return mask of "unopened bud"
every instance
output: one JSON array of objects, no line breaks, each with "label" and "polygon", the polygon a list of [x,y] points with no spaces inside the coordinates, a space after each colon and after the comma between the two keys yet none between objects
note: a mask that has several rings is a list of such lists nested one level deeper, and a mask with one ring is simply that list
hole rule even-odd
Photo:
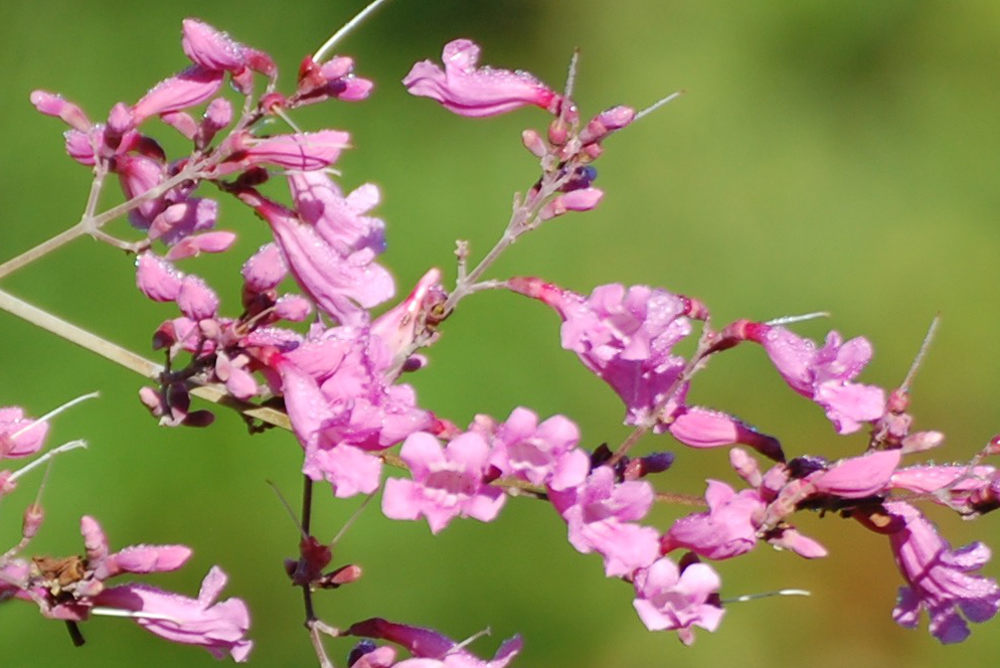
[{"label": "unopened bud", "polygon": [[531,129],[522,130],[522,142],[526,149],[538,158],[545,156],[548,152],[548,148],[544,140],[537,131]]},{"label": "unopened bud", "polygon": [[31,503],[25,510],[22,522],[22,536],[26,539],[31,539],[36,535],[44,519],[44,511],[40,504],[36,503]]},{"label": "unopened bud", "polygon": [[902,441],[902,452],[906,454],[925,451],[937,447],[943,443],[945,439],[944,433],[937,431],[921,431],[906,436]]}]

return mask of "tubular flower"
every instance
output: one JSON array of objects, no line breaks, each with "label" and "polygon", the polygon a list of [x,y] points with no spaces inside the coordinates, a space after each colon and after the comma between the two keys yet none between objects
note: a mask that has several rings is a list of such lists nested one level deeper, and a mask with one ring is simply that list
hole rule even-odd
[{"label": "tubular flower", "polygon": [[658,560],[647,569],[641,569],[635,574],[634,581],[636,596],[633,604],[640,618],[649,630],[676,630],[682,642],[688,646],[694,642],[693,626],[698,626],[711,632],[717,629],[724,614],[717,595],[721,582],[720,578],[708,564],[694,563],[681,569],[672,561],[664,557]]},{"label": "tubular flower", "polygon": [[921,610],[926,610],[930,619],[930,632],[943,644],[962,642],[970,633],[965,619],[979,623],[989,620],[1000,610],[1000,589],[994,579],[971,574],[984,566],[991,556],[989,548],[978,541],[953,551],[945,540],[939,536],[932,524],[915,508],[904,502],[890,502],[885,504],[886,511],[900,524],[900,528],[890,534],[890,543],[897,564],[908,585],[900,588],[897,604],[893,611],[893,619],[903,627],[912,628],[917,625]]},{"label": "tubular flower", "polygon": [[531,104],[553,113],[558,113],[562,98],[530,74],[487,67],[476,68],[480,53],[480,47],[468,39],[457,39],[445,45],[442,55],[444,70],[429,60],[416,63],[402,82],[411,94],[428,97],[437,101],[449,111],[467,117],[483,117],[501,114]]}]

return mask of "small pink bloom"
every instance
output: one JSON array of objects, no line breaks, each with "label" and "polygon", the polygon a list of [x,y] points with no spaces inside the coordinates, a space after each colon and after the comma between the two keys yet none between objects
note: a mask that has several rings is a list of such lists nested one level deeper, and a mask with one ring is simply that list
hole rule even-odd
[{"label": "small pink bloom", "polygon": [[278,245],[269,243],[262,247],[244,263],[241,271],[247,289],[256,293],[261,293],[275,289],[287,274],[288,269]]},{"label": "small pink bloom", "polygon": [[664,557],[658,560],[647,569],[642,569],[637,572],[634,579],[636,597],[633,604],[640,618],[649,630],[676,630],[682,642],[689,646],[694,640],[693,626],[698,626],[712,632],[718,628],[724,614],[717,593],[721,585],[721,579],[708,564],[694,563],[681,570],[670,560]]},{"label": "small pink bloom", "polygon": [[756,546],[758,529],[764,512],[765,504],[756,490],[743,490],[737,494],[728,484],[710,479],[705,497],[709,507],[709,512],[690,515],[677,520],[663,537],[661,551],[665,554],[675,549],[686,548],[708,559],[726,559],[748,552]]},{"label": "small pink bloom", "polygon": [[222,85],[224,77],[223,72],[194,65],[175,76],[161,81],[132,107],[132,116],[136,127],[151,116],[164,113],[183,110],[207,101],[218,93]]},{"label": "small pink bloom", "polygon": [[554,416],[539,424],[537,414],[521,407],[515,409],[504,423],[500,424],[492,435],[494,450],[489,461],[505,475],[513,475],[536,485],[549,485],[552,489],[561,490],[582,484],[588,475],[590,467],[590,458],[585,452],[577,447],[580,437],[579,429],[573,422],[561,415]]},{"label": "small pink bloom", "polygon": [[412,480],[391,478],[386,481],[382,504],[383,514],[392,519],[417,519],[421,514],[426,518],[433,533],[441,532],[455,516],[470,517],[486,522],[496,518],[506,499],[501,490],[484,483],[483,479],[488,465],[489,447],[481,436],[473,432],[464,433],[453,440],[443,449],[435,437],[424,432],[409,435],[401,448],[400,456],[410,468]]},{"label": "small pink bloom", "polygon": [[334,163],[342,150],[350,146],[350,135],[346,132],[334,130],[324,130],[316,132],[296,134],[278,135],[266,139],[252,140],[241,155],[241,165],[250,166],[265,163],[275,164],[286,169],[308,171],[323,169]]},{"label": "small pink bloom", "polygon": [[740,443],[752,447],[762,454],[776,461],[784,461],[784,454],[777,439],[757,431],[736,418],[721,412],[703,408],[684,406],[668,423],[667,430],[678,440],[686,445],[697,448],[710,448]]},{"label": "small pink bloom", "polygon": [[211,569],[204,579],[197,599],[136,584],[122,586],[106,589],[94,599],[95,604],[130,611],[139,615],[136,620],[139,625],[154,634],[173,642],[201,646],[220,659],[228,655],[238,662],[246,661],[253,643],[245,638],[250,622],[247,606],[241,599],[232,598],[216,603],[217,597],[226,584],[227,576],[216,566]]},{"label": "small pink bloom", "polygon": [[591,120],[581,132],[579,138],[581,143],[586,145],[603,140],[607,135],[628,125],[635,119],[636,111],[628,106],[616,106],[600,113]]},{"label": "small pink bloom", "polygon": [[986,512],[1000,507],[1000,476],[995,467],[982,465],[974,467],[951,465],[925,465],[909,467],[897,470],[891,476],[890,487],[907,490],[926,497],[938,503],[957,509],[966,514]]},{"label": "small pink bloom", "polygon": [[174,260],[194,257],[203,252],[210,253],[218,253],[226,250],[236,241],[236,234],[226,231],[218,231],[203,234],[188,236],[171,247],[166,256],[167,260]]},{"label": "small pink bloom", "polygon": [[[161,183],[165,178],[165,164],[143,155],[118,155],[115,160],[115,170],[118,174],[121,187],[127,199],[131,199],[141,196]],[[143,202],[129,212],[129,221],[136,227],[140,229],[148,228],[153,219],[165,209],[167,205],[162,196]]]},{"label": "small pink bloom", "polygon": [[85,133],[91,129],[92,124],[83,111],[76,105],[67,101],[60,95],[41,90],[35,90],[30,95],[30,100],[39,112],[48,115],[58,117],[72,128]]},{"label": "small pink bloom", "polygon": [[445,45],[442,55],[444,70],[429,60],[416,63],[402,82],[412,95],[431,97],[453,113],[469,117],[481,117],[501,114],[528,104],[535,105],[552,113],[557,112],[563,98],[528,73],[485,67],[477,69],[480,47],[470,40],[458,39]]},{"label": "small pink bloom", "polygon": [[[215,224],[218,217],[218,202],[213,199],[186,197],[180,201],[172,203],[156,215],[148,225],[148,235],[151,240],[158,239],[171,246],[180,242],[190,235],[211,229]],[[221,235],[232,235],[211,238],[218,241],[236,237],[229,232],[222,232]]]},{"label": "small pink bloom", "polygon": [[953,551],[948,542],[939,536],[931,523],[916,509],[904,502],[888,502],[884,508],[901,523],[901,528],[890,535],[890,542],[898,567],[909,586],[900,588],[898,602],[893,611],[893,619],[903,627],[912,628],[917,625],[921,610],[926,610],[930,619],[930,632],[943,644],[962,642],[970,633],[965,620],[981,623],[994,617],[1000,608],[1000,589],[994,579],[971,574],[986,564],[991,555],[988,547],[977,542]]},{"label": "small pink bloom", "polygon": [[184,275],[180,272],[168,261],[150,252],[144,252],[137,256],[136,263],[136,280],[137,286],[144,295],[153,301],[162,302],[171,302],[176,300],[180,291]]},{"label": "small pink bloom", "polygon": [[613,388],[627,406],[626,424],[638,425],[655,419],[655,413],[669,398],[667,392],[676,388],[678,379],[685,366],[685,358],[671,354],[672,348],[692,331],[687,315],[692,315],[695,302],[668,292],[640,285],[627,288],[619,284],[598,286],[588,298],[534,278],[515,278],[507,282],[512,290],[544,302],[556,310],[564,321],[561,330],[563,348],[574,351],[584,364]]},{"label": "small pink bloom", "polygon": [[839,460],[825,470],[815,472],[804,479],[819,492],[842,498],[862,498],[878,494],[888,489],[890,478],[898,465],[902,454],[899,449],[868,453],[861,456]]},{"label": "small pink bloom", "polygon": [[183,314],[195,321],[213,318],[217,313],[219,305],[219,300],[214,291],[200,277],[189,275],[183,278],[176,300],[177,305]]},{"label": "small pink bloom", "polygon": [[2,407],[0,411],[0,459],[22,457],[28,456],[40,450],[48,431],[48,423],[26,418],[23,411],[20,407]]},{"label": "small pink bloom", "polygon": [[392,369],[401,368],[410,356],[418,337],[425,336],[433,337],[428,328],[428,319],[432,317],[434,309],[442,306],[446,300],[447,296],[441,284],[441,271],[433,267],[423,275],[406,299],[374,320],[371,326],[372,333],[384,343],[393,357]]},{"label": "small pink bloom", "polygon": [[245,58],[243,52],[243,46],[208,24],[195,19],[188,18],[182,22],[182,48],[184,52],[192,62],[210,70],[238,70],[245,66]]},{"label": "small pink bloom", "polygon": [[871,359],[872,349],[869,342],[860,336],[844,343],[837,332],[830,332],[823,347],[818,349],[813,341],[799,337],[785,328],[754,323],[748,330],[748,338],[762,344],[781,375],[794,390],[822,406],[840,434],[851,433],[861,428],[862,423],[879,419],[885,412],[885,394],[881,388],[849,382],[858,375]]},{"label": "small pink bloom", "polygon": [[659,555],[659,535],[655,529],[634,524],[647,514],[653,502],[654,494],[652,486],[646,481],[615,482],[613,470],[605,465],[595,469],[581,486],[563,491],[549,489],[549,499],[567,523],[569,542],[581,553],[599,552],[604,558],[606,576],[611,577],[629,575],[638,568],[649,566]]}]

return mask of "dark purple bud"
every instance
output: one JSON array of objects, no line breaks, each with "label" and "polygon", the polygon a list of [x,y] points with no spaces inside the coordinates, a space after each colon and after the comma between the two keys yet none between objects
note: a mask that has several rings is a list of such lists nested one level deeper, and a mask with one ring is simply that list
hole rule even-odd
[{"label": "dark purple bud", "polygon": [[363,639],[356,644],[349,654],[347,660],[347,666],[352,666],[363,656],[374,651],[376,649],[376,645],[374,641],[369,639]]}]

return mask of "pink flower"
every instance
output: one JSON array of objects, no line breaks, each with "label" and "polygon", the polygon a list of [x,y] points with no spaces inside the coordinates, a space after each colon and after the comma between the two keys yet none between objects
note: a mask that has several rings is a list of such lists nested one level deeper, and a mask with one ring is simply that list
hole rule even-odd
[{"label": "pink flower", "polygon": [[334,130],[324,130],[319,132],[282,135],[252,141],[242,154],[241,166],[245,167],[265,163],[270,163],[287,169],[308,171],[323,169],[336,162],[342,150],[350,146],[350,135],[346,132]]},{"label": "pink flower", "polygon": [[752,550],[757,542],[757,533],[766,505],[756,490],[743,490],[737,494],[728,484],[710,479],[705,497],[709,507],[709,512],[690,515],[677,520],[663,537],[661,551],[665,554],[675,549],[686,548],[708,559],[722,559],[734,557]]},{"label": "pink flower", "polygon": [[590,467],[590,458],[585,452],[577,447],[580,437],[579,429],[572,421],[561,415],[554,416],[539,424],[537,415],[528,409],[519,407],[514,409],[506,421],[498,426],[491,435],[494,450],[489,461],[505,475],[513,475],[536,485],[549,485],[552,489],[561,490],[582,484],[588,475]]},{"label": "pink flower", "polygon": [[637,569],[648,566],[659,556],[659,536],[655,529],[634,524],[647,514],[653,502],[654,494],[652,486],[646,481],[615,482],[613,470],[605,465],[594,470],[582,485],[564,491],[550,490],[549,499],[568,525],[568,538],[573,547],[582,553],[598,552],[604,557],[605,571],[608,577],[627,576]]},{"label": "pink flower", "polygon": [[956,509],[965,514],[984,513],[1000,507],[1000,476],[995,468],[991,466],[926,465],[909,467],[897,470],[891,476],[890,486],[923,495],[936,502]]},{"label": "pink flower", "polygon": [[698,626],[712,632],[718,628],[724,613],[716,595],[722,582],[710,565],[694,562],[682,570],[670,560],[664,557],[658,560],[647,569],[642,569],[635,573],[634,582],[636,594],[633,604],[640,618],[649,630],[677,630],[682,643],[689,645],[694,641],[693,626]]},{"label": "pink flower", "polygon": [[506,499],[501,490],[485,483],[483,479],[488,466],[489,448],[482,436],[473,432],[464,433],[453,440],[443,449],[436,437],[424,432],[410,434],[401,448],[400,457],[408,464],[413,480],[391,478],[386,481],[382,504],[383,513],[389,518],[415,520],[422,514],[427,520],[433,533],[441,532],[455,516],[470,517],[486,522],[496,518]]},{"label": "pink flower", "polygon": [[858,375],[871,359],[872,351],[870,343],[860,336],[844,343],[839,334],[833,330],[828,334],[825,345],[818,350],[814,342],[800,337],[783,328],[754,323],[747,327],[747,338],[761,344],[784,379],[795,391],[821,405],[839,433],[844,434],[851,433],[861,428],[861,423],[879,419],[885,412],[885,396],[882,388],[849,382]]},{"label": "pink flower", "polygon": [[182,47],[186,55],[198,66],[214,72],[230,71],[237,90],[248,95],[252,89],[252,72],[261,73],[273,81],[277,75],[277,69],[271,57],[267,54],[237,42],[208,24],[194,19],[185,19],[183,23]]},{"label": "pink flower", "polygon": [[30,100],[39,112],[48,115],[58,117],[71,127],[85,133],[90,131],[92,124],[84,112],[76,105],[67,101],[60,95],[41,90],[35,90],[30,95]]},{"label": "pink flower", "polygon": [[129,611],[135,614],[137,623],[150,632],[173,642],[201,646],[217,658],[224,658],[228,654],[237,662],[246,661],[254,643],[245,638],[250,622],[247,606],[241,599],[232,598],[219,602],[215,601],[228,580],[226,574],[217,567],[213,567],[204,579],[197,600],[146,586],[134,584],[107,589],[94,599],[96,604]]},{"label": "pink flower", "polygon": [[19,407],[5,407],[0,409],[0,460],[7,458],[26,457],[40,450],[48,431],[48,423],[25,418],[23,410]]},{"label": "pink flower", "polygon": [[804,479],[820,493],[842,498],[862,498],[882,493],[888,489],[891,476],[900,462],[902,452],[897,449],[893,450],[871,452],[861,456],[839,460],[825,470],[815,472]]},{"label": "pink flower", "polygon": [[371,247],[363,245],[355,250],[342,240],[328,241],[332,234],[324,225],[310,223],[302,219],[294,212],[259,195],[255,190],[247,189],[239,193],[239,198],[255,209],[269,224],[288,266],[302,289],[324,311],[338,319],[342,324],[359,325],[367,323],[368,315],[364,309],[370,308],[393,296],[394,287],[391,275],[374,261],[376,254]]},{"label": "pink flower", "polygon": [[557,113],[563,98],[528,73],[486,67],[476,68],[480,51],[480,47],[470,40],[458,39],[445,45],[442,55],[444,70],[428,60],[416,63],[402,82],[413,95],[430,97],[454,113],[469,117],[481,117],[501,114],[528,104],[535,105],[552,113]]},{"label": "pink flower", "polygon": [[177,75],[161,81],[131,108],[133,122],[136,127],[150,116],[183,110],[207,101],[218,93],[222,85],[225,74],[221,71],[207,69],[198,65],[193,65]]},{"label": "pink flower", "polygon": [[514,278],[507,283],[512,290],[540,300],[555,309],[564,321],[561,331],[563,348],[574,351],[584,364],[613,388],[627,406],[626,424],[641,424],[655,418],[655,413],[667,400],[669,390],[674,389],[685,366],[685,358],[671,354],[671,349],[691,332],[688,317],[698,309],[697,304],[686,298],[642,285],[627,288],[619,284],[599,286],[587,297],[532,278]]},{"label": "pink flower", "polygon": [[[492,659],[484,661],[473,655],[460,644],[434,630],[391,622],[380,618],[372,618],[353,624],[348,631],[349,635],[386,640],[398,644],[409,652],[413,658],[394,664],[384,662],[385,656],[380,657],[380,662],[369,662],[363,665],[382,668],[391,664],[395,668],[504,668],[513,660],[521,649],[523,644],[519,635],[504,641]],[[357,662],[350,666],[359,666]]]},{"label": "pink flower", "polygon": [[898,602],[893,611],[893,619],[903,627],[912,628],[917,625],[921,610],[926,610],[930,619],[930,632],[943,644],[962,642],[970,633],[964,617],[970,621],[980,623],[991,619],[1000,610],[1000,589],[994,579],[970,574],[986,564],[991,555],[989,548],[977,542],[953,551],[947,542],[939,536],[931,523],[916,509],[904,502],[888,502],[884,507],[901,526],[898,530],[890,534],[890,543],[898,566],[908,585],[900,588]]}]

